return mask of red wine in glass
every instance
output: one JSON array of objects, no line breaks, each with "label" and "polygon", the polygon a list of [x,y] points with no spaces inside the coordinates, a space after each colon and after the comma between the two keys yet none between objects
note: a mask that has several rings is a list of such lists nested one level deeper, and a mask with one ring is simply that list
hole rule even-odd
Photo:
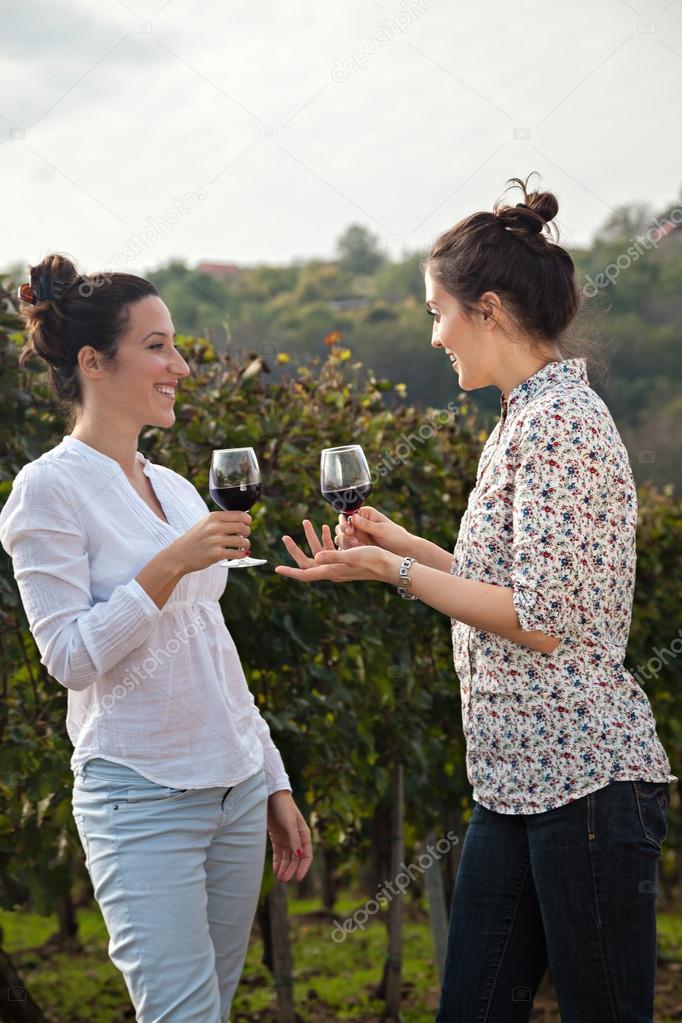
[{"label": "red wine in glass", "polygon": [[[240,448],[213,450],[209,476],[209,489],[211,497],[223,511],[249,511],[261,495],[262,484],[259,465],[253,448]],[[250,567],[266,564],[265,560],[246,557],[233,560],[226,559],[216,564],[230,568]]]},{"label": "red wine in glass", "polygon": [[322,498],[338,513],[342,513],[346,515],[351,515],[361,507],[371,492],[371,484],[363,484],[353,487],[336,490],[322,491]]},{"label": "red wine in glass", "polygon": [[338,513],[350,516],[362,506],[372,491],[371,476],[365,455],[360,445],[348,445],[334,448],[324,449],[321,454],[320,473],[322,498]]},{"label": "red wine in glass", "polygon": [[211,497],[220,508],[226,511],[249,511],[261,495],[261,484],[244,484],[240,486],[229,486],[225,487],[215,486],[209,487]]}]

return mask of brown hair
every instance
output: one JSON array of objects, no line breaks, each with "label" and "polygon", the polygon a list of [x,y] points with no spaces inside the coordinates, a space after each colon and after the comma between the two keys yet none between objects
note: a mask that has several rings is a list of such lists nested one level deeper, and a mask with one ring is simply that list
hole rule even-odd
[{"label": "brown hair", "polygon": [[521,188],[523,197],[520,203],[511,205],[496,201],[492,211],[477,212],[461,220],[436,240],[422,266],[445,290],[456,298],[468,317],[479,308],[479,297],[488,290],[497,293],[506,311],[520,331],[537,347],[549,343],[555,343],[565,358],[590,356],[600,371],[603,366],[591,341],[568,336],[567,329],[581,309],[581,296],[573,260],[569,253],[558,244],[559,232],[550,222],[556,217],[559,206],[555,196],[548,192],[527,191],[531,173],[526,180],[510,178],[506,186]]},{"label": "brown hair", "polygon": [[83,397],[78,370],[78,352],[88,344],[103,355],[105,362],[114,362],[119,342],[129,323],[129,305],[145,297],[159,294],[154,286],[144,278],[124,273],[80,275],[69,257],[54,253],[45,257],[40,264],[30,267],[31,282],[50,280],[59,283],[54,291],[62,297],[38,297],[34,304],[22,299],[19,314],[25,326],[26,339],[19,356],[19,364],[22,368],[32,356],[38,356],[48,365],[50,387],[57,398],[70,411],[69,430],[73,427]]}]

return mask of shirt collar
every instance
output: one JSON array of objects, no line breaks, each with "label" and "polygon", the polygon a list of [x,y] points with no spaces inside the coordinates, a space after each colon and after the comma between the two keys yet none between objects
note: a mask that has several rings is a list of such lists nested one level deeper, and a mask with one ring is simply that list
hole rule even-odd
[{"label": "shirt collar", "polygon": [[509,414],[512,409],[519,410],[538,395],[551,388],[573,382],[581,381],[589,385],[585,358],[575,358],[566,360],[550,362],[513,388],[508,397],[500,395],[501,415]]},{"label": "shirt collar", "polygon": [[[63,436],[62,443],[68,447],[77,450],[83,455],[91,459],[116,470],[123,472],[119,462],[76,438],[68,434]],[[147,469],[151,464],[147,458],[138,450],[136,453],[137,460],[141,462],[146,475],[148,475]]]}]

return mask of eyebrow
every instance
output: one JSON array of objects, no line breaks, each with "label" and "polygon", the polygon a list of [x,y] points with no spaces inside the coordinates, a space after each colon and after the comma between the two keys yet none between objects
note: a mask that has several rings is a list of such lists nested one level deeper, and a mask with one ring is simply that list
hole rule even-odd
[{"label": "eyebrow", "polygon": [[[152,331],[147,335],[143,338],[142,338],[140,343],[142,343],[152,336],[159,336],[166,337],[170,336],[165,332],[159,331]],[[177,333],[175,331],[172,336],[174,340],[177,336]]]}]

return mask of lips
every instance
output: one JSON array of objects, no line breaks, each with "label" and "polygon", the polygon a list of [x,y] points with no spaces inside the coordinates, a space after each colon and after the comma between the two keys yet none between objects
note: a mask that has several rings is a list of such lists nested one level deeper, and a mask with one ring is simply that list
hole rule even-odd
[{"label": "lips", "polygon": [[155,390],[160,393],[170,398],[175,399],[176,394],[175,387],[168,385],[155,385]]}]

